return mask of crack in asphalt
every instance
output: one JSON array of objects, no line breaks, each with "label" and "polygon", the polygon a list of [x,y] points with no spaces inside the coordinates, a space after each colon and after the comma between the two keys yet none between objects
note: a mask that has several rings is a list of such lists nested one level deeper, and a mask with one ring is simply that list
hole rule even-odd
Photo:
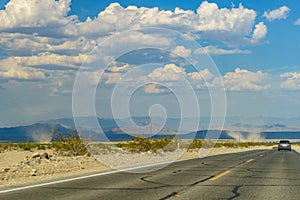
[{"label": "crack in asphalt", "polygon": [[240,196],[240,193],[238,191],[241,186],[242,188],[242,185],[238,185],[237,187],[236,185],[232,191],[232,193],[235,195],[232,197],[228,198],[228,200],[231,200]]}]

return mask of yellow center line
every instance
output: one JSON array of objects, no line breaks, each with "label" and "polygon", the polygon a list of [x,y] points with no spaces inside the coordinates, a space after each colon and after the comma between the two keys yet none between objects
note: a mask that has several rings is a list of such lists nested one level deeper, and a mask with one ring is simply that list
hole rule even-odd
[{"label": "yellow center line", "polygon": [[246,161],[248,163],[254,160],[255,159],[250,159]]},{"label": "yellow center line", "polygon": [[228,171],[225,171],[209,179],[210,180],[212,181],[217,179],[231,172],[229,171],[231,170],[226,170]]}]

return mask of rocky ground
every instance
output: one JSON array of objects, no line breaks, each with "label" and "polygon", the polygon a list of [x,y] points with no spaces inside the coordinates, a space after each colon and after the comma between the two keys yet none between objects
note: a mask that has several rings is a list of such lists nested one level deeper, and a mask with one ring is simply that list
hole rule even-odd
[{"label": "rocky ground", "polygon": [[[209,156],[213,155],[238,152],[259,149],[269,149],[274,147],[250,147],[248,148],[214,148],[207,151],[200,151],[187,152],[183,149],[181,152],[139,153],[129,153],[122,151],[110,153],[105,153],[97,155],[91,157],[87,156],[78,156],[74,157],[70,156],[62,156],[51,150],[33,151],[26,151],[10,150],[0,154],[0,187],[18,185],[63,178],[63,177],[83,175],[88,173],[99,172],[105,170],[117,169],[141,165],[183,159]],[[300,151],[299,147],[294,146],[293,149]]]},{"label": "rocky ground", "polygon": [[74,157],[66,156],[60,156],[56,154],[51,150],[46,150],[33,152],[29,151],[8,151],[0,154],[0,186],[9,186],[30,183],[48,180],[58,178],[93,172],[95,171],[108,170],[109,168],[91,157],[85,156],[78,156]]}]

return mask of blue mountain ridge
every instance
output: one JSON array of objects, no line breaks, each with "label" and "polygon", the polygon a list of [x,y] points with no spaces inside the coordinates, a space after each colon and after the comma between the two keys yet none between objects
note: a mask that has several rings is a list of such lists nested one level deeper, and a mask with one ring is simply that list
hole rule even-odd
[{"label": "blue mountain ridge", "polygon": [[[63,118],[57,119],[34,123],[34,124],[11,127],[0,128],[0,142],[47,142],[57,140],[57,136],[53,135],[53,133],[59,133],[63,136],[70,133],[77,134],[73,118]],[[83,137],[87,137],[94,141],[122,141],[129,140],[134,136],[150,137],[147,135],[125,133],[121,130],[114,119],[96,118],[103,131],[100,133],[96,126],[91,122],[90,117],[83,117],[78,120],[80,120],[80,132]],[[178,133],[176,137],[183,139],[191,139],[195,138],[200,139],[204,138],[207,139],[235,139],[228,130],[199,130],[197,131],[192,131],[185,133]],[[300,131],[266,131],[260,133],[260,137],[266,139],[300,139]],[[167,119],[165,126],[160,133],[152,136],[152,138],[175,137],[174,133],[180,122],[180,119]],[[136,117],[132,120],[137,124],[143,126],[149,125],[150,121],[148,117]],[[251,132],[243,131],[234,131],[237,133],[243,138],[251,138]],[[124,119],[119,122],[123,125],[128,125],[128,119]],[[276,125],[267,125],[270,126],[283,127],[283,125],[274,124]]]}]

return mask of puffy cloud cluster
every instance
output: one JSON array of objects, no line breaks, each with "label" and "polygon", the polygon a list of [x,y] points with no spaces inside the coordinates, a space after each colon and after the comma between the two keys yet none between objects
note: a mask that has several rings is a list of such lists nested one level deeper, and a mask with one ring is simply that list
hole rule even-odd
[{"label": "puffy cloud cluster", "polygon": [[179,56],[187,58],[189,57],[192,51],[191,49],[188,49],[181,45],[180,46],[176,46],[172,52],[173,54],[170,56]]},{"label": "puffy cloud cluster", "polygon": [[5,78],[10,78],[19,80],[38,80],[45,79],[46,77],[45,73],[44,73],[41,71],[33,68],[27,67],[22,66],[22,63],[15,62],[10,59],[5,59],[7,60],[1,60],[0,63],[1,68],[0,69],[0,77]]},{"label": "puffy cloud cluster", "polygon": [[254,72],[249,71],[244,69],[236,68],[234,72],[229,72],[224,75],[223,80],[225,85],[227,89],[231,91],[248,90],[254,90],[256,91],[268,89],[271,86],[263,83],[269,75],[260,71]]},{"label": "puffy cloud cluster", "polygon": [[290,10],[291,9],[286,6],[283,6],[279,8],[271,11],[265,12],[264,12],[263,16],[269,21],[279,20],[282,19],[286,19],[288,17]]},{"label": "puffy cloud cluster", "polygon": [[266,35],[267,33],[267,29],[266,25],[262,22],[259,23],[255,25],[255,29],[254,29],[252,38],[251,42],[254,43],[256,43],[263,39]]},{"label": "puffy cloud cluster", "polygon": [[144,91],[147,93],[161,93],[165,92],[165,90],[160,88],[159,88],[157,84],[151,83],[153,84],[148,84],[144,86]]},{"label": "puffy cloud cluster", "polygon": [[[156,7],[152,8],[129,6],[126,9],[117,3],[112,3],[104,10],[100,12],[96,18],[92,19],[88,17],[84,22],[79,21],[77,16],[67,16],[70,6],[70,0],[47,0],[43,1],[35,0],[12,0],[6,5],[5,10],[0,11],[0,30],[27,28],[24,31],[30,32],[30,27],[32,33],[36,32],[42,34],[48,34],[70,36],[99,36],[108,35],[112,32],[117,32],[134,28],[158,26],[166,28],[172,28],[179,31],[199,34],[206,33],[202,37],[213,39],[229,41],[236,37],[242,40],[251,36],[255,24],[256,12],[253,10],[245,8],[240,3],[239,7],[230,9],[224,8],[219,8],[216,3],[209,3],[205,1],[197,8],[196,12],[189,10],[184,10],[178,7],[174,11],[168,10],[161,10]],[[51,29],[45,30],[39,29],[39,27],[48,27]]]},{"label": "puffy cloud cluster", "polygon": [[289,73],[284,73],[280,75],[280,77],[286,79],[282,82],[281,86],[282,88],[290,90],[296,90],[300,89],[300,73],[294,72],[287,72]]},{"label": "puffy cloud cluster", "polygon": [[[255,91],[265,90],[271,87],[267,82],[269,75],[260,71],[254,72],[249,71],[244,69],[236,68],[234,72],[230,72],[226,73],[223,77],[218,77],[211,73],[209,69],[204,69],[200,71],[187,73],[184,68],[176,66],[175,64],[168,64],[163,67],[153,70],[148,76],[152,81],[162,83],[172,82],[173,85],[174,82],[179,80],[183,77],[187,79],[194,88],[219,87],[221,86],[220,82],[223,78],[225,88],[230,91],[252,90]],[[147,88],[146,93],[151,87],[153,91],[156,85],[152,85]],[[154,93],[162,92],[164,90],[157,90]]]},{"label": "puffy cloud cluster", "polygon": [[161,82],[164,81],[176,81],[180,79],[182,75],[183,76],[186,75],[185,69],[181,67],[179,67],[174,64],[168,64],[161,68],[157,68],[148,75],[149,78],[153,81]]},{"label": "puffy cloud cluster", "polygon": [[5,9],[0,11],[0,29],[18,28],[39,27],[47,27],[52,26],[52,27],[64,25],[68,23],[69,19],[66,17],[69,10],[70,10],[70,6],[71,0],[61,0],[57,1],[51,0],[42,0],[44,1],[36,0],[12,0],[6,4]]},{"label": "puffy cloud cluster", "polygon": [[[216,3],[202,2],[196,11],[177,8],[173,11],[169,10],[162,10],[156,7],[152,8],[131,6],[123,7],[117,3],[112,3],[97,15],[94,19],[88,18],[84,21],[80,21],[76,15],[69,15],[71,0],[11,0],[0,13],[0,49],[6,52],[7,56],[2,59],[0,65],[1,70],[0,77],[4,78],[33,80],[44,79],[55,70],[73,70],[78,69],[82,62],[98,62],[88,54],[95,46],[101,44],[109,36],[118,34],[123,31],[132,28],[139,28],[156,26],[165,28],[169,28],[197,36],[203,39],[208,39],[223,43],[228,46],[235,45],[256,44],[263,40],[267,33],[267,28],[262,21],[256,24],[256,11],[246,8],[241,3],[238,7],[226,8],[219,8]],[[132,49],[142,45],[152,47],[164,47],[169,46],[175,42],[162,33],[148,33],[136,30],[135,34],[123,35],[118,39],[101,47],[106,50],[100,57],[105,60],[105,56],[122,52],[127,49]],[[210,76],[204,70],[201,75],[186,73],[184,69],[171,64],[153,71],[148,78],[163,81],[172,81],[177,79],[181,74],[194,80],[202,76]],[[108,69],[111,73],[107,78],[106,83],[114,83],[120,76],[121,72],[128,70],[128,65],[122,66],[113,66]],[[248,53],[237,48],[227,50],[209,46],[204,49],[213,55]],[[195,51],[179,45],[170,50],[175,54],[188,57],[193,53],[204,53],[200,50]],[[147,86],[151,89],[155,86]]]}]

